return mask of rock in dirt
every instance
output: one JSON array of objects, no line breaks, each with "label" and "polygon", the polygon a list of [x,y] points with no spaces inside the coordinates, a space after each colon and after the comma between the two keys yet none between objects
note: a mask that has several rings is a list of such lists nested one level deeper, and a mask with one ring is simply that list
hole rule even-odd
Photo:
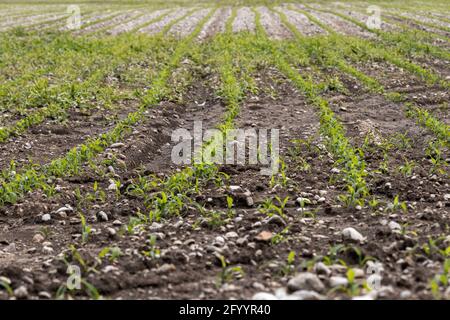
[{"label": "rock in dirt", "polygon": [[227,233],[226,232],[225,236],[227,239],[236,238],[238,238],[238,234],[236,232],[232,231]]},{"label": "rock in dirt", "polygon": [[108,221],[108,215],[103,211],[101,211],[97,213],[97,219],[100,221],[106,221],[104,222]]},{"label": "rock in dirt", "polygon": [[108,234],[110,237],[114,237],[117,233],[115,229],[111,227],[108,227],[107,230]]},{"label": "rock in dirt", "polygon": [[318,274],[322,274],[328,276],[330,276],[332,272],[329,267],[327,267],[323,262],[319,262],[315,264],[314,268],[314,272],[316,272]]},{"label": "rock in dirt", "polygon": [[269,231],[261,231],[256,237],[255,235],[255,240],[263,242],[266,242],[271,240],[273,236],[273,233]]},{"label": "rock in dirt", "polygon": [[273,215],[273,216],[266,220],[265,222],[268,224],[272,224],[280,226],[285,226],[287,225],[284,219],[277,215]]},{"label": "rock in dirt", "polygon": [[322,282],[318,277],[318,276],[313,273],[308,272],[304,272],[297,275],[289,281],[287,286],[290,292],[293,292],[301,290],[312,290],[318,292],[322,292],[325,288],[324,284]]},{"label": "rock in dirt", "polygon": [[19,299],[24,299],[28,297],[28,291],[26,287],[24,286],[20,286],[14,290],[14,296]]},{"label": "rock in dirt", "polygon": [[123,143],[117,142],[119,143],[114,143],[109,147],[112,148],[120,148],[126,145]]},{"label": "rock in dirt", "polygon": [[44,254],[48,254],[49,255],[54,253],[54,252],[53,248],[48,246],[44,246],[42,249],[42,253]]},{"label": "rock in dirt", "polygon": [[390,221],[388,225],[391,230],[394,231],[400,231],[402,227],[401,226],[401,225],[394,221]]},{"label": "rock in dirt", "polygon": [[44,241],[45,239],[45,238],[42,234],[38,233],[34,235],[33,238],[33,242],[40,243]]},{"label": "rock in dirt", "polygon": [[342,234],[344,239],[358,242],[362,242],[366,239],[362,236],[363,235],[356,230],[356,229],[350,227],[342,230]]},{"label": "rock in dirt", "polygon": [[278,300],[276,296],[272,294],[264,292],[257,292],[252,298],[252,300]]},{"label": "rock in dirt", "polygon": [[158,268],[154,271],[158,274],[166,274],[171,272],[176,271],[176,266],[172,264],[163,264]]},{"label": "rock in dirt", "polygon": [[348,281],[347,278],[339,276],[332,276],[334,277],[330,277],[329,281],[329,285],[332,287],[337,287],[341,286],[345,287],[348,285]]},{"label": "rock in dirt", "polygon": [[49,222],[51,219],[51,215],[49,214],[44,214],[43,216],[42,214],[41,220],[44,222]]},{"label": "rock in dirt", "polygon": [[73,212],[73,208],[70,205],[66,204],[66,205],[56,210],[55,213],[58,214],[64,212]]},{"label": "rock in dirt", "polygon": [[323,300],[327,298],[323,296],[314,291],[306,290],[300,290],[294,292],[290,295],[287,296],[288,299],[303,300]]}]

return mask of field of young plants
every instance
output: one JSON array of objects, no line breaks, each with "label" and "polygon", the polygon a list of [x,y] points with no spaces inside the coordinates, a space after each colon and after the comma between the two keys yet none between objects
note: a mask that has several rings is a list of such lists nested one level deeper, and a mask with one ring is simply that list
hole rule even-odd
[{"label": "field of young plants", "polygon": [[[30,1],[1,1],[0,6],[0,299],[419,299],[450,299],[450,4],[448,0],[394,1],[260,1],[256,0],[186,1],[118,1],[100,2],[56,0]],[[211,163],[207,161],[181,165],[173,162],[173,132],[181,127],[191,131],[198,120],[205,129],[279,129],[279,171],[271,175],[260,174],[261,165]]]}]

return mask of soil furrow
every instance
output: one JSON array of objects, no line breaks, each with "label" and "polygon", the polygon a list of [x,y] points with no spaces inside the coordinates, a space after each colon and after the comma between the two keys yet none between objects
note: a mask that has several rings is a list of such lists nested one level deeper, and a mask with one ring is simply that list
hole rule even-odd
[{"label": "soil furrow", "polygon": [[205,25],[199,34],[198,39],[200,40],[204,40],[213,36],[219,33],[223,33],[225,30],[225,25],[227,20],[231,15],[231,7],[222,7],[217,10],[211,18]]},{"label": "soil furrow", "polygon": [[257,9],[261,15],[261,23],[266,31],[269,37],[275,39],[283,39],[292,37],[292,34],[286,29],[278,15],[271,11],[266,7],[258,7]]},{"label": "soil furrow", "polygon": [[242,7],[237,10],[237,13],[235,18],[233,22],[232,28],[233,32],[238,32],[245,31],[254,32],[255,28],[255,15],[249,7]]},{"label": "soil furrow", "polygon": [[287,9],[283,7],[275,7],[276,10],[281,12],[286,15],[288,22],[292,24],[297,28],[299,32],[306,36],[312,36],[322,34],[327,34],[327,32],[312,22],[304,15],[300,13]]},{"label": "soil furrow", "polygon": [[162,31],[164,28],[166,26],[173,21],[180,18],[186,14],[189,10],[185,8],[180,8],[173,11],[175,12],[170,13],[162,19],[147,26],[143,28],[139,29],[138,33],[139,32],[147,34],[155,34]]},{"label": "soil furrow", "polygon": [[209,9],[202,9],[195,12],[189,16],[173,25],[168,32],[168,33],[177,37],[184,37],[192,33],[192,32],[201,20],[208,15],[208,14],[212,9],[207,8]]},{"label": "soil furrow", "polygon": [[123,24],[119,24],[113,28],[108,30],[107,31],[108,34],[115,35],[125,32],[128,32],[133,30],[159,17],[168,12],[168,10],[158,10],[144,15],[136,19],[134,19]]}]

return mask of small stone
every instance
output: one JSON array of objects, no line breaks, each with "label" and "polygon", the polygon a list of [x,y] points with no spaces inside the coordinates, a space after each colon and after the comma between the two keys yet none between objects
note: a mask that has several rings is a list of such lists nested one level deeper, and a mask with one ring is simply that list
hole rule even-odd
[{"label": "small stone", "polygon": [[114,237],[116,234],[117,233],[115,229],[111,227],[108,227],[107,230],[107,232],[110,237]]},{"label": "small stone", "polygon": [[120,148],[126,145],[123,143],[117,142],[119,143],[114,143],[109,147],[112,148]]},{"label": "small stone", "polygon": [[41,220],[44,222],[49,222],[51,219],[51,215],[49,214],[44,214],[43,216],[42,214]]},{"label": "small stone", "polygon": [[225,244],[225,239],[221,236],[217,236],[214,241],[217,244],[221,245],[221,246]]},{"label": "small stone", "polygon": [[97,213],[97,216],[98,220],[103,221],[108,221],[108,215],[103,211],[101,211]]},{"label": "small stone", "polygon": [[358,231],[353,228],[349,227],[350,228],[344,228],[346,229],[342,230],[342,234],[344,238],[344,239],[349,240],[360,242],[364,241],[365,239]]},{"label": "small stone", "polygon": [[12,253],[16,251],[16,245],[13,241],[13,243],[10,243],[4,250],[4,251]]},{"label": "small stone", "polygon": [[326,298],[314,291],[308,290],[299,290],[297,291],[296,291],[286,297],[287,299],[304,300],[322,300]]},{"label": "small stone", "polygon": [[122,224],[123,223],[119,220],[114,220],[113,223],[114,226],[121,226]]},{"label": "small stone", "polygon": [[254,282],[252,285],[252,287],[258,290],[263,290],[265,289],[264,285],[258,282]]},{"label": "small stone", "polygon": [[332,287],[338,287],[340,286],[345,287],[348,285],[348,281],[347,278],[338,276],[331,276],[329,280],[329,285]]},{"label": "small stone", "polygon": [[407,299],[411,297],[412,295],[411,291],[407,290],[403,290],[400,294],[400,298],[405,299]]},{"label": "small stone", "polygon": [[54,252],[53,248],[48,246],[44,246],[42,249],[42,252],[45,254],[49,254],[49,255],[54,253]]},{"label": "small stone", "polygon": [[394,231],[400,231],[402,229],[401,225],[396,222],[392,221],[390,221],[388,225],[391,230]]},{"label": "small stone", "polygon": [[269,231],[262,231],[254,238],[259,241],[266,242],[271,240],[273,236],[273,233]]},{"label": "small stone", "polygon": [[246,196],[246,203],[248,207],[252,207],[254,205],[254,201],[252,197],[248,196],[247,198]]},{"label": "small stone", "polygon": [[55,211],[56,214],[63,212],[72,212],[73,210],[73,209],[70,205],[66,204],[66,205],[60,208]]},{"label": "small stone", "polygon": [[264,292],[257,292],[252,298],[252,300],[278,300],[276,296],[272,294]]},{"label": "small stone", "polygon": [[287,286],[290,291],[292,292],[300,290],[312,290],[318,292],[324,291],[325,287],[320,279],[315,274],[308,272],[303,272],[305,273],[300,273],[290,280],[289,281]]},{"label": "small stone", "polygon": [[445,194],[443,197],[445,201],[450,201],[450,194]]},{"label": "small stone", "polygon": [[230,186],[229,188],[231,192],[243,192],[242,188],[239,186]]},{"label": "small stone", "polygon": [[284,219],[277,215],[274,215],[268,219],[267,220],[267,224],[274,224],[280,226],[286,226],[286,223]]},{"label": "small stone", "polygon": [[38,294],[39,297],[41,298],[48,299],[52,299],[52,297],[50,293],[46,291],[40,291]]},{"label": "small stone", "polygon": [[156,269],[155,272],[158,274],[165,274],[171,272],[176,271],[176,266],[172,264],[163,264],[163,265]]},{"label": "small stone", "polygon": [[231,238],[229,239],[234,238],[238,238],[238,234],[236,232],[232,231],[225,234],[226,239],[227,238]]},{"label": "small stone", "polygon": [[24,299],[28,297],[28,291],[26,287],[24,286],[20,286],[14,290],[14,296],[19,299]]},{"label": "small stone", "polygon": [[236,240],[236,244],[240,246],[242,246],[246,244],[248,240],[247,239],[246,237],[242,237],[244,238],[240,238]]},{"label": "small stone", "polygon": [[322,274],[328,276],[330,276],[332,272],[331,272],[330,268],[325,265],[325,264],[321,262],[317,262],[314,267],[314,271],[318,274]]},{"label": "small stone", "polygon": [[162,224],[155,222],[154,222],[150,225],[149,230],[154,231],[156,231],[162,228],[163,226]]}]

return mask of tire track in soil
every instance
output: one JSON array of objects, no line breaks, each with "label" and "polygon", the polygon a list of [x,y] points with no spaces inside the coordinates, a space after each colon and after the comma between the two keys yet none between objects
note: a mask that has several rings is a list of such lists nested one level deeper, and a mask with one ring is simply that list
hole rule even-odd
[{"label": "tire track in soil", "polygon": [[434,110],[433,112],[438,118],[447,123],[450,123],[450,116],[444,109],[440,110],[439,106],[440,106],[446,103],[450,100],[450,94],[447,90],[436,85],[431,86],[426,84],[416,76],[392,64],[380,62],[364,63],[360,63],[356,64],[357,69],[366,74],[370,75],[374,78],[385,88],[387,92],[398,92],[402,94],[406,100],[430,111]]},{"label": "tire track in soil", "polygon": [[[329,248],[338,244],[348,245],[341,237],[340,231],[347,227],[355,227],[368,240],[361,244],[352,244],[362,252],[359,258],[371,256],[383,264],[383,288],[375,293],[373,297],[384,298],[399,298],[402,291],[408,289],[412,298],[431,296],[428,290],[421,283],[427,283],[440,268],[440,264],[426,259],[429,265],[423,266],[420,254],[411,259],[409,248],[427,242],[429,236],[437,237],[447,231],[441,226],[448,220],[450,212],[436,201],[442,201],[444,192],[448,189],[448,184],[441,177],[430,182],[429,174],[420,170],[415,173],[416,178],[409,181],[398,175],[383,175],[373,187],[375,194],[392,198],[398,192],[407,197],[416,207],[407,214],[387,213],[372,213],[368,207],[360,211],[350,208],[341,208],[337,207],[316,213],[316,219],[300,219],[300,229],[292,223],[291,230],[293,235],[299,235],[300,245],[294,241],[287,249],[283,244],[277,246],[277,253],[283,253],[274,260],[283,261],[291,249],[297,252],[304,262],[311,258],[326,255]],[[350,96],[343,97],[331,92],[325,95],[333,110],[346,128],[348,135],[354,144],[360,140],[360,132],[365,129],[361,124],[372,124],[369,128],[379,128],[381,132],[398,132],[398,125],[389,125],[389,119],[383,119],[383,115],[400,118],[402,128],[410,129],[414,124],[408,124],[398,106],[385,102],[382,97],[363,92],[353,78],[343,77],[344,82],[351,93]],[[347,253],[337,255],[349,265],[356,265],[353,269],[361,272],[363,280],[366,276],[358,263],[358,258]],[[387,225],[392,221],[403,225],[407,223],[407,232],[403,234],[393,232]],[[419,145],[406,152],[401,151],[403,155],[417,155],[420,160],[422,150]],[[369,166],[375,161],[377,154],[368,154],[366,160]],[[345,270],[333,269],[332,274],[345,277]],[[271,258],[263,251],[263,260],[255,263],[269,263]],[[346,101],[346,110],[340,110],[340,106],[335,101]],[[266,268],[273,282],[275,268]],[[277,295],[287,298],[285,289],[277,290]],[[328,292],[327,298],[335,298],[340,294]],[[418,232],[418,236],[409,236],[410,229]],[[327,277],[320,277],[326,286],[328,286]],[[264,291],[275,292],[274,288],[265,287]],[[392,190],[384,184],[389,181],[392,185]],[[263,264],[259,270],[251,272],[254,274],[261,271]],[[414,190],[411,195],[406,192],[410,190]],[[331,74],[330,70],[325,70],[326,74]],[[412,137],[421,137],[422,133]],[[430,197],[433,192],[436,197]],[[282,284],[286,286],[286,279]],[[416,132],[421,130],[415,127]],[[391,157],[396,155],[390,152]]]},{"label": "tire track in soil", "polygon": [[429,16],[416,14],[408,12],[398,11],[394,11],[394,13],[401,15],[407,19],[407,18],[411,18],[416,20],[420,20],[421,22],[434,24],[439,26],[441,27],[450,28],[450,23],[436,19],[430,18]]},{"label": "tire track in soil", "polygon": [[166,25],[167,25],[173,21],[180,18],[184,15],[190,10],[186,8],[180,8],[169,14],[159,21],[153,23],[145,27],[138,30],[138,32],[152,35],[162,31]]},{"label": "tire track in soil", "polygon": [[375,34],[371,33],[348,21],[347,21],[340,17],[332,14],[309,10],[310,9],[304,9],[319,21],[328,26],[332,29],[339,33],[346,35],[357,36],[363,38],[375,38],[376,36]]},{"label": "tire track in soil", "polygon": [[61,14],[53,13],[50,14],[46,13],[47,14],[42,14],[29,16],[25,18],[18,19],[14,19],[14,21],[1,24],[0,25],[0,29],[1,31],[5,31],[12,28],[19,27],[26,27],[33,24],[47,21],[54,18],[57,19],[61,18],[65,16],[65,14]]},{"label": "tire track in soil", "polygon": [[[422,128],[412,119],[406,117],[403,103],[395,103],[388,100],[380,94],[369,93],[364,90],[358,82],[346,75],[336,74],[344,83],[351,94],[347,96],[329,96],[330,106],[337,116],[341,119],[349,137],[354,145],[362,145],[367,134],[372,134],[375,145],[400,133],[407,133],[407,137],[412,140],[411,147],[404,150],[395,150],[388,151],[390,172],[386,174],[375,174],[375,178],[369,185],[373,194],[392,199],[398,194],[402,200],[418,201],[424,198],[426,203],[420,203],[419,206],[436,206],[438,201],[443,201],[443,196],[448,190],[448,186],[436,184],[430,177],[431,164],[426,158],[425,150],[433,136],[428,130]],[[404,75],[399,75],[398,70],[392,73],[392,77],[386,76],[385,71],[387,66],[368,71],[368,68],[361,71],[378,80],[383,79],[392,82],[390,86],[385,82],[381,84],[391,87],[396,84],[395,80],[400,78],[404,79]],[[368,171],[374,173],[379,167],[380,163],[384,160],[382,152],[368,152],[365,159],[368,166]],[[405,163],[404,159],[413,160],[417,165],[414,170],[415,178],[405,177],[394,170]],[[430,194],[438,195],[431,199]],[[419,187],[417,185],[418,181],[422,181]],[[443,181],[441,176],[437,181]],[[430,93],[429,87],[425,92]]]},{"label": "tire track in soil", "polygon": [[[115,15],[118,14],[118,11],[116,11],[106,10],[110,12],[105,13],[101,13],[95,14],[86,19],[81,19],[81,28],[83,29],[86,24],[86,27],[90,26],[90,24],[103,19],[106,19]],[[58,30],[61,31],[70,31],[70,28],[69,30],[68,25],[64,25],[64,26],[59,28]]]},{"label": "tire track in soil", "polygon": [[[97,160],[108,159],[108,154],[116,152],[123,154],[127,167],[126,171],[118,170],[119,175],[130,177],[138,174],[133,170],[143,166],[145,174],[158,173],[170,174],[176,171],[177,166],[168,166],[171,162],[171,136],[173,129],[186,128],[192,132],[194,121],[202,120],[205,129],[215,127],[225,111],[225,105],[214,95],[211,83],[218,79],[207,78],[198,83],[187,93],[186,102],[180,105],[169,102],[162,102],[157,108],[149,109],[146,117],[128,138],[120,148],[108,148]],[[57,179],[62,193],[58,198],[49,199],[35,193],[28,197],[21,203],[2,209],[3,213],[9,216],[7,220],[1,220],[3,231],[0,238],[0,253],[6,244],[14,243],[15,251],[11,252],[8,259],[3,258],[0,273],[12,279],[14,287],[23,281],[22,276],[27,275],[34,280],[33,285],[26,284],[33,295],[43,290],[55,292],[58,286],[48,285],[58,278],[64,282],[66,278],[65,271],[59,269],[59,262],[55,260],[56,254],[42,253],[43,244],[33,241],[34,236],[44,226],[40,220],[41,213],[54,211],[66,203],[76,206],[73,191],[80,186],[82,191],[89,188],[84,178],[73,179]],[[137,209],[142,207],[142,201],[131,197],[118,200],[111,193],[106,202],[84,212],[89,224],[94,228],[89,243],[84,247],[91,253],[101,250],[105,244],[112,242],[105,231],[109,227],[114,227],[112,220],[117,219],[126,220],[128,216],[134,215]],[[141,258],[132,255],[124,260],[124,264],[119,267],[125,274],[123,279],[117,278],[115,272],[104,274],[92,283],[104,292],[114,292],[121,288],[136,288],[146,282],[145,277],[132,277],[136,268],[147,269]],[[79,237],[80,227],[76,214],[70,211],[67,216],[60,216],[54,213],[51,223],[45,226],[51,230],[49,240],[56,253],[68,248],[69,244]],[[135,247],[135,242],[126,236],[120,240],[112,239],[118,246]],[[110,222],[98,222],[95,215],[100,210],[107,212]],[[106,177],[90,176],[89,180],[95,178],[106,188],[108,184]],[[25,264],[29,270],[24,273],[23,268]],[[48,269],[55,270],[55,266],[59,270],[48,273]],[[50,261],[44,266],[43,261]]]},{"label": "tire track in soil", "polygon": [[124,21],[131,19],[138,16],[142,14],[140,11],[134,10],[128,10],[111,19],[103,21],[102,22],[91,25],[77,32],[74,33],[77,34],[84,34],[93,33],[104,28],[115,26],[116,24],[120,24]]},{"label": "tire track in soil", "polygon": [[[54,31],[59,29],[67,25],[67,18],[70,16],[67,14],[61,19],[62,20],[58,19],[56,21],[46,22],[39,24],[30,27],[30,30],[52,30]],[[82,11],[81,14],[81,21],[89,19],[97,14],[97,11],[91,10],[87,11]]]},{"label": "tire track in soil", "polygon": [[92,108],[90,113],[86,114],[76,109],[72,109],[67,110],[68,116],[67,124],[64,125],[50,119],[46,119],[43,123],[33,126],[19,136],[10,138],[8,142],[0,144],[0,170],[6,169],[9,165],[10,161],[14,160],[20,169],[21,164],[27,164],[30,159],[36,164],[43,164],[65,153],[75,146],[81,143],[90,137],[94,137],[103,132],[107,131],[114,126],[115,121],[108,120],[108,118],[117,116],[119,120],[123,118],[136,107],[135,102],[129,101],[123,101],[120,107],[111,110],[107,109],[100,109]]},{"label": "tire track in soil", "polygon": [[281,12],[286,15],[287,21],[296,27],[299,32],[306,36],[310,36],[321,35],[327,34],[327,31],[322,29],[318,26],[312,22],[304,15],[298,12],[293,11],[288,9],[284,7],[275,7],[275,10]]},{"label": "tire track in soil", "polygon": [[147,13],[140,17],[136,19],[134,19],[123,24],[120,24],[113,28],[106,31],[107,34],[113,35],[117,35],[124,32],[128,32],[133,30],[146,23],[155,19],[168,12],[169,8],[164,10],[158,10],[153,12]]},{"label": "tire track in soil", "polygon": [[261,13],[261,18],[260,20],[262,25],[270,38],[275,39],[280,39],[291,38],[292,36],[291,32],[284,26],[281,20],[278,15],[271,11],[266,7],[258,7],[257,10]]},{"label": "tire track in soil", "polygon": [[[349,17],[362,23],[366,24],[368,19],[368,16],[353,9],[340,9],[336,8],[332,10],[334,11],[334,12],[349,16]],[[397,26],[384,21],[382,18],[381,21],[380,30],[387,32],[391,32],[400,31],[400,28]],[[317,8],[327,10],[328,8],[320,6],[317,6]]]},{"label": "tire track in soil", "polygon": [[255,30],[255,15],[249,7],[243,7],[239,9],[238,8],[236,16],[233,22],[232,29],[233,32],[235,33],[243,31],[248,31],[253,33]]},{"label": "tire track in soil", "polygon": [[[203,222],[197,231],[169,239],[185,244],[193,240],[194,245],[182,245],[196,261],[189,260],[189,268],[183,270],[184,279],[171,283],[172,289],[159,288],[150,296],[186,298],[194,292],[200,299],[211,299],[250,298],[259,288],[276,288],[282,286],[277,275],[270,279],[267,275],[276,263],[285,260],[284,253],[289,254],[286,246],[277,247],[254,241],[253,237],[263,230],[268,230],[279,233],[284,227],[274,224],[261,223],[263,216],[256,208],[261,201],[278,193],[282,198],[288,194],[292,198],[298,190],[279,191],[273,192],[269,186],[270,177],[260,175],[258,166],[246,166],[224,165],[220,169],[230,175],[230,185],[239,186],[250,193],[256,203],[249,205],[241,192],[231,193],[235,202],[236,218],[227,222],[225,226],[210,229]],[[270,69],[263,72],[256,79],[259,88],[266,88],[270,92],[275,91],[277,95],[274,99],[271,93],[261,93],[247,98],[242,105],[240,113],[236,119],[236,128],[279,128],[281,153],[288,165],[294,167],[295,159],[289,158],[287,151],[290,146],[289,140],[295,138],[307,138],[315,135],[319,126],[318,118],[311,106],[307,105],[306,100],[293,89],[287,82],[273,81],[272,77],[279,80],[280,75],[276,70]],[[327,158],[314,158],[310,153],[305,155],[311,163],[312,171],[308,173],[298,172],[294,168],[288,169],[288,176],[297,182],[304,196],[310,196],[321,188],[328,187],[328,178],[313,179],[318,174],[323,177],[324,173],[331,169]],[[231,285],[226,284],[218,290],[215,286],[218,271],[216,258],[218,254],[226,256],[229,264],[242,266],[246,272],[244,278]],[[226,211],[226,196],[230,194],[227,190],[214,188],[208,189],[196,200],[204,204],[211,210]],[[292,232],[297,235],[301,232],[303,239],[311,232],[313,223],[303,225],[296,219],[299,215],[291,200],[288,204],[287,213]],[[185,225],[193,225],[199,218],[198,212],[193,212],[183,219]],[[165,229],[166,235],[176,231],[171,223]],[[325,239],[317,235],[317,231],[325,232],[325,228],[314,228],[318,241]],[[206,257],[203,249],[200,255],[193,255],[198,248],[206,248]],[[242,241],[238,241],[228,232],[235,232]],[[227,240],[225,246],[219,242],[218,236]],[[255,253],[262,250],[261,254]]]},{"label": "tire track in soil", "polygon": [[[400,17],[392,15],[385,13],[384,16],[394,21],[415,29],[424,31],[430,33],[430,36],[433,36],[433,33],[436,34],[449,38],[450,37],[450,33],[440,29],[431,27],[426,25],[416,23],[415,21],[408,19],[408,17]],[[435,43],[440,43],[440,42],[436,40],[441,40],[436,38]],[[448,40],[447,42],[443,42],[448,44]]]},{"label": "tire track in soil", "polygon": [[232,11],[230,7],[221,7],[216,11],[208,22],[204,26],[200,32],[197,38],[198,40],[203,41],[219,33],[225,32],[225,28],[226,22],[231,15],[231,11]]},{"label": "tire track in soil", "polygon": [[168,34],[173,35],[179,38],[183,38],[192,33],[200,21],[210,13],[212,9],[208,8],[206,9],[201,9],[193,13],[184,19],[183,19],[172,26],[168,32]]}]

